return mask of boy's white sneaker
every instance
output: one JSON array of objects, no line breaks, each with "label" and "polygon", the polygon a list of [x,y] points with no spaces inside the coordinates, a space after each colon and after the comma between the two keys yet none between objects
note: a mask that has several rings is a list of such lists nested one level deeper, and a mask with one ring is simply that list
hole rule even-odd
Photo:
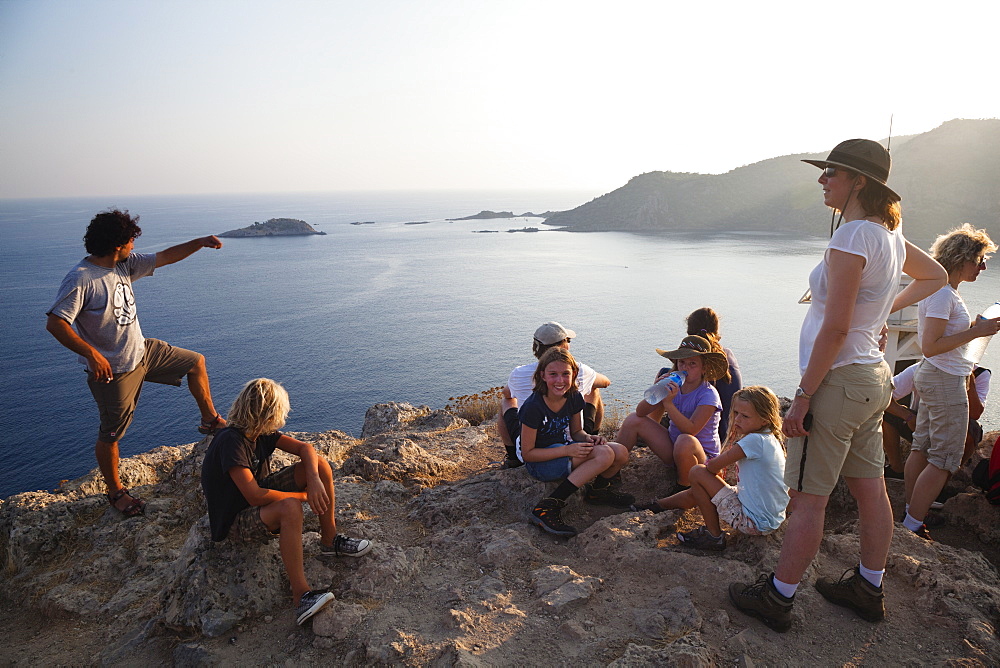
[{"label": "boy's white sneaker", "polygon": [[372,541],[365,539],[352,538],[342,534],[337,534],[331,546],[320,545],[320,557],[338,557],[342,556],[355,557],[360,557],[368,553],[372,548]]}]

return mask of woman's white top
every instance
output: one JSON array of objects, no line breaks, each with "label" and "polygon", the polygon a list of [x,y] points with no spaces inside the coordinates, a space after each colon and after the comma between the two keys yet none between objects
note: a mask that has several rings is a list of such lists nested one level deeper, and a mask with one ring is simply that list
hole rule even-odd
[{"label": "woman's white top", "polygon": [[837,290],[837,285],[828,285],[829,250],[837,250],[862,257],[865,262],[848,334],[831,368],[835,368],[853,363],[872,364],[882,361],[883,355],[877,346],[880,332],[888,317],[896,294],[905,257],[905,240],[899,227],[892,232],[882,225],[864,220],[855,220],[841,226],[832,237],[822,260],[810,274],[811,303],[801,329],[799,350],[800,372],[805,373],[815,340],[821,329],[829,296]]},{"label": "woman's white top", "polygon": [[[971,324],[970,315],[965,304],[957,290],[950,285],[946,285],[920,302],[918,308],[918,341],[922,342],[927,318],[934,318],[946,320],[943,336],[948,336],[962,332],[970,328]],[[925,359],[931,364],[945,373],[961,376],[967,376],[973,371],[974,365],[965,355],[968,343],[953,349]]]}]

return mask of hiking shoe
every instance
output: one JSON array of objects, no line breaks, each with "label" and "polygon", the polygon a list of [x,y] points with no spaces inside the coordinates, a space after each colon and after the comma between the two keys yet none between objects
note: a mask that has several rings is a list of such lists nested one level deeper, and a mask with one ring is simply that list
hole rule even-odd
[{"label": "hiking shoe", "polygon": [[352,538],[342,534],[337,534],[331,546],[320,545],[320,557],[339,557],[343,556],[352,557],[360,557],[368,553],[372,547],[371,540]]},{"label": "hiking shoe", "polygon": [[726,545],[726,536],[724,532],[719,536],[715,537],[711,535],[706,526],[704,525],[693,531],[687,532],[678,532],[676,535],[679,541],[685,546],[699,549],[720,551],[725,549]]},{"label": "hiking shoe", "polygon": [[619,489],[623,484],[621,475],[620,471],[609,479],[611,488],[615,489]]},{"label": "hiking shoe", "polygon": [[501,469],[511,469],[520,467],[524,465],[516,456],[507,455],[501,465]]},{"label": "hiking shoe", "polygon": [[926,540],[933,542],[926,523],[924,523],[915,531],[913,533],[918,536]]},{"label": "hiking shoe", "polygon": [[601,489],[595,489],[592,484],[586,484],[584,491],[584,501],[590,504],[610,506],[618,508],[628,508],[635,503],[635,498],[630,494],[620,492],[609,486]]},{"label": "hiking shoe", "polygon": [[884,479],[891,479],[904,480],[904,472],[897,472],[890,467],[892,466],[886,465],[884,469]]},{"label": "hiking shoe", "polygon": [[641,511],[648,510],[654,513],[666,512],[664,511],[668,510],[661,507],[657,499],[654,499],[646,503],[641,504],[635,503],[630,506],[630,510],[635,511]]},{"label": "hiking shoe", "polygon": [[882,587],[876,587],[869,582],[860,574],[859,567],[855,567],[844,572],[838,581],[825,577],[821,577],[816,581],[815,586],[822,596],[832,603],[852,609],[862,618],[870,622],[876,622],[884,619],[884,596]]},{"label": "hiking shoe", "polygon": [[759,618],[769,627],[778,632],[787,632],[791,626],[791,612],[795,597],[787,598],[779,593],[775,588],[772,581],[773,573],[769,575],[763,573],[754,584],[732,583],[729,587],[729,595],[732,602],[738,609],[746,614]]},{"label": "hiking shoe", "polygon": [[296,615],[297,625],[301,625],[313,616],[320,610],[334,600],[334,595],[327,591],[308,591],[303,594],[295,611]]},{"label": "hiking shoe", "polygon": [[532,511],[530,521],[539,526],[544,530],[555,535],[571,537],[577,535],[578,530],[562,521],[561,512],[566,505],[566,501],[549,497],[541,500]]},{"label": "hiking shoe", "polygon": [[928,512],[924,520],[924,526],[928,528],[936,528],[944,525],[947,523],[947,519],[942,514],[936,513]]}]

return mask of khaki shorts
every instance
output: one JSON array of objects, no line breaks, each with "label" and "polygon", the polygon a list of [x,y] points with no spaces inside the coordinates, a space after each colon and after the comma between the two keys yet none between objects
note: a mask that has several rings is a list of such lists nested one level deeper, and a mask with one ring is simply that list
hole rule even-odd
[{"label": "khaki shorts", "polygon": [[832,369],[823,380],[810,402],[811,425],[808,436],[788,439],[784,482],[792,490],[823,496],[832,492],[840,476],[859,478],[881,478],[884,471],[884,455],[881,436],[882,415],[891,398],[891,372],[885,361],[877,364],[852,364]]},{"label": "khaki shorts", "polygon": [[912,443],[912,450],[924,453],[928,462],[941,470],[953,473],[960,467],[967,433],[970,426],[967,387],[967,377],[948,373],[939,369],[924,359],[914,374],[914,386],[920,397],[916,427]]},{"label": "khaki shorts", "polygon": [[734,529],[748,535],[765,535],[757,527],[752,518],[746,515],[742,504],[737,495],[738,489],[726,483],[711,500],[718,512],[720,518],[726,522]]},{"label": "khaki shorts", "polygon": [[[272,532],[263,521],[260,516],[261,506],[252,506],[245,509],[238,514],[233,523],[229,535],[230,539],[241,542],[256,543],[265,543],[278,537],[280,532]],[[277,491],[292,492],[301,491],[296,483],[294,474],[296,465],[290,465],[266,477],[258,483],[260,487]]]},{"label": "khaki shorts", "polygon": [[201,355],[195,352],[174,346],[157,339],[146,339],[144,357],[137,367],[131,371],[115,375],[110,383],[96,382],[91,371],[87,371],[88,385],[98,406],[100,417],[100,425],[98,439],[106,443],[113,443],[121,440],[131,423],[144,381],[177,386],[181,385],[181,380],[195,367]]}]

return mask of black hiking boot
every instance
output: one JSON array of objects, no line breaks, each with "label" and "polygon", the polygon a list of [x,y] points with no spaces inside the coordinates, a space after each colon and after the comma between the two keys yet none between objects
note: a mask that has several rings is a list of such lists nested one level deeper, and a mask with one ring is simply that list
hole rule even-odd
[{"label": "black hiking boot", "polygon": [[589,504],[609,506],[626,509],[635,503],[635,498],[630,494],[620,492],[616,490],[611,486],[598,489],[591,484],[587,484],[584,488],[584,501]]},{"label": "black hiking boot", "polygon": [[732,583],[729,587],[729,595],[732,602],[740,611],[759,618],[769,627],[778,632],[787,632],[791,626],[791,612],[795,597],[788,598],[780,594],[773,585],[772,579],[773,575],[762,574],[752,586],[742,583]]},{"label": "black hiking boot", "polygon": [[882,587],[876,587],[869,582],[860,574],[859,567],[856,566],[852,569],[847,569],[837,582],[827,577],[818,578],[815,585],[822,596],[832,603],[852,609],[862,618],[870,622],[876,622],[884,619],[884,596]]},{"label": "black hiking boot", "polygon": [[549,497],[541,500],[532,511],[531,522],[538,525],[544,530],[555,535],[570,537],[577,535],[577,530],[563,522],[561,512],[566,505],[566,501]]}]

